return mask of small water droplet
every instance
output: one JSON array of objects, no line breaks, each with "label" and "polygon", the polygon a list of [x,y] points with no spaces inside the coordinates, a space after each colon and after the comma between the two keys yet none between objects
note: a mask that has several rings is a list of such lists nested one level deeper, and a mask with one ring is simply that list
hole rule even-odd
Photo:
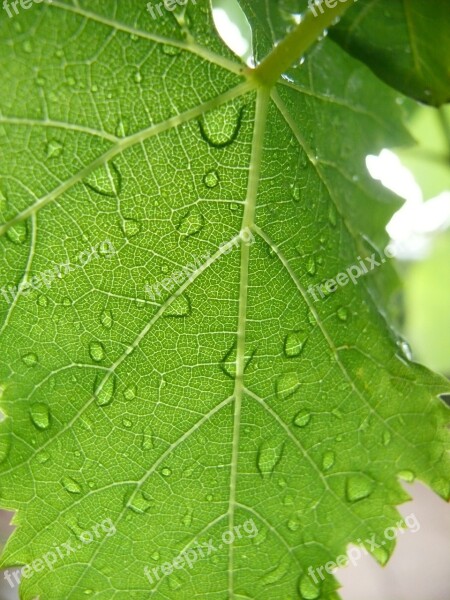
[{"label": "small water droplet", "polygon": [[219,183],[220,179],[218,174],[216,170],[211,170],[206,173],[203,178],[203,181],[206,187],[211,188],[215,188]]},{"label": "small water droplet", "polygon": [[113,162],[110,162],[103,166],[98,168],[85,179],[84,182],[87,187],[98,194],[108,197],[116,197],[120,194],[122,186],[122,177],[120,172]]},{"label": "small water droplet", "polygon": [[284,559],[273,569],[267,573],[262,577],[262,584],[266,586],[266,585],[270,585],[275,583],[281,580],[285,576],[288,571],[289,567],[289,559]]},{"label": "small water droplet", "polygon": [[337,223],[337,214],[334,206],[330,204],[328,213],[328,217],[330,224],[334,227],[336,227]]},{"label": "small water droplet", "polygon": [[183,517],[181,521],[182,523],[185,527],[189,527],[192,524],[193,512],[191,508]]},{"label": "small water droplet", "polygon": [[216,148],[224,148],[232,144],[237,138],[239,134],[245,110],[245,107],[238,108],[235,104],[228,104],[209,112],[202,116],[198,121],[201,136],[208,144]]},{"label": "small water droplet", "polygon": [[105,349],[102,343],[98,341],[95,341],[90,343],[89,348],[89,353],[93,361],[98,362],[102,361],[105,357]]},{"label": "small water droplet", "polygon": [[209,494],[206,497],[206,501],[208,502],[212,502],[213,498],[213,495]]},{"label": "small water droplet", "polygon": [[317,600],[320,595],[320,589],[319,584],[314,583],[312,579],[307,575],[305,575],[300,578],[299,583],[299,591],[302,599],[307,600]]},{"label": "small water droplet", "polygon": [[299,520],[295,517],[292,518],[288,520],[287,526],[289,530],[294,532],[298,530],[300,526],[300,524]]},{"label": "small water droplet", "polygon": [[281,375],[277,380],[275,384],[275,388],[277,397],[281,400],[285,400],[292,396],[298,389],[300,385],[299,377],[297,372],[289,372]]},{"label": "small water droplet", "polygon": [[6,235],[7,239],[16,245],[21,245],[25,243],[28,237],[28,228],[26,222],[20,222],[13,226],[8,229]]},{"label": "small water droplet", "polygon": [[175,298],[174,300],[166,310],[163,315],[165,317],[173,317],[177,318],[189,316],[191,314],[192,310],[191,304],[189,296],[185,293],[183,293]]},{"label": "small water droplet", "polygon": [[123,418],[122,422],[125,428],[131,428],[133,424],[132,421],[126,418]]},{"label": "small water droplet", "polygon": [[127,238],[131,238],[137,235],[141,230],[141,223],[134,219],[126,219],[121,223],[121,228],[124,234]]},{"label": "small water droplet", "polygon": [[160,557],[160,553],[158,551],[154,551],[156,552],[153,552],[151,556],[152,560],[157,561],[159,561]]},{"label": "small water droplet", "polygon": [[284,443],[274,439],[264,440],[260,447],[257,456],[257,467],[263,478],[268,477],[272,474],[276,466],[281,460],[284,447]]},{"label": "small water droplet", "polygon": [[291,186],[291,195],[294,201],[295,202],[299,202],[301,199],[301,189],[299,185],[293,184]]},{"label": "small water droplet", "polygon": [[153,431],[151,427],[147,426],[144,430],[142,436],[142,447],[144,450],[148,450],[153,449],[154,445],[153,438]]},{"label": "small water droplet", "polygon": [[391,440],[391,434],[389,431],[385,431],[384,430],[382,440],[383,438],[383,445],[385,446],[389,445],[389,444]]},{"label": "small water droplet", "polygon": [[349,314],[349,313],[348,309],[344,307],[340,307],[337,311],[337,315],[339,319],[340,320],[344,322],[347,321]]},{"label": "small water droplet", "polygon": [[62,302],[63,306],[68,307],[70,307],[72,304],[72,302],[70,298],[66,297],[67,298],[64,298]]},{"label": "small water droplet", "polygon": [[66,491],[73,494],[80,494],[82,490],[81,486],[80,485],[77,481],[70,477],[67,476],[62,479],[62,484]]},{"label": "small water droplet", "polygon": [[167,44],[163,44],[161,49],[162,49],[163,54],[167,56],[176,56],[180,54],[181,50],[180,48]]},{"label": "small water droplet", "polygon": [[56,140],[52,140],[47,144],[46,149],[46,155],[47,159],[51,159],[56,158],[62,155],[63,151],[64,148],[62,144]]},{"label": "small water droplet", "polygon": [[135,83],[141,83],[143,79],[142,74],[138,71],[136,71],[134,75],[134,79]]},{"label": "small water droplet", "polygon": [[349,476],[346,482],[346,493],[347,499],[351,502],[356,502],[366,498],[370,496],[374,488],[374,484],[373,480],[362,474],[357,475]]},{"label": "small water droplet", "polygon": [[410,483],[414,482],[415,478],[416,477],[414,472],[410,470],[401,470],[398,474],[399,477],[409,483]]},{"label": "small water droplet", "polygon": [[113,323],[113,315],[111,310],[110,309],[106,309],[104,310],[103,310],[100,317],[100,321],[103,327],[107,328],[105,329],[109,329],[112,327]]},{"label": "small water droplet", "polygon": [[317,270],[316,259],[312,256],[308,258],[306,265],[306,269],[308,273],[310,276],[314,276],[316,274]]},{"label": "small water droplet", "polygon": [[133,401],[136,397],[137,389],[136,385],[129,385],[123,392],[124,398],[128,401]]},{"label": "small water droplet", "polygon": [[304,427],[309,424],[309,423],[311,419],[311,415],[310,411],[305,410],[301,410],[295,417],[294,420],[294,424],[298,427]]},{"label": "small water droplet", "polygon": [[22,361],[25,365],[29,367],[33,367],[37,365],[39,361],[37,354],[33,353],[28,353],[23,356],[22,357]]},{"label": "small water droplet", "polygon": [[48,305],[48,299],[46,296],[42,295],[40,295],[37,300],[38,305],[42,307],[47,307]]},{"label": "small water droplet", "polygon": [[172,470],[170,468],[166,467],[162,469],[161,472],[164,477],[168,477],[171,476],[172,472]]},{"label": "small water droplet", "polygon": [[115,135],[120,138],[126,137],[127,133],[126,127],[124,122],[122,121],[124,120],[119,120],[116,125],[115,131]]},{"label": "small water droplet", "polygon": [[45,451],[42,451],[38,453],[36,457],[37,461],[41,464],[43,464],[47,463],[50,459],[51,457],[49,453]]},{"label": "small water droplet", "polygon": [[205,220],[204,217],[197,207],[194,207],[182,216],[178,224],[177,229],[178,233],[185,238],[188,238],[199,233],[203,228],[205,224]]},{"label": "small water droplet", "polygon": [[334,452],[330,451],[328,451],[324,453],[322,462],[322,466],[323,470],[328,470],[334,465],[335,461],[335,456]]},{"label": "small water droplet", "polygon": [[37,428],[41,430],[47,430],[50,426],[50,412],[49,408],[46,404],[42,403],[35,403],[30,409],[30,415],[33,423]]},{"label": "small water droplet", "polygon": [[138,514],[143,514],[147,512],[151,508],[153,501],[149,496],[139,490],[132,494],[126,501],[126,507],[130,509],[134,512]]},{"label": "small water droplet", "polygon": [[284,341],[284,346],[283,350],[286,357],[291,358],[297,357],[301,355],[307,338],[307,335],[303,332],[299,330],[296,330],[291,333],[287,334]]},{"label": "small water droplet", "polygon": [[94,394],[98,405],[103,407],[109,405],[112,401],[114,397],[116,385],[116,379],[114,375],[110,376],[105,380],[105,375],[98,375],[94,387]]}]

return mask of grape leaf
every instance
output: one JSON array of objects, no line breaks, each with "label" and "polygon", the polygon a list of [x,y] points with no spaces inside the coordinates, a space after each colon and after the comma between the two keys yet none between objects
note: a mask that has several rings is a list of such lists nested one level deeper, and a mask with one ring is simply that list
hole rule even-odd
[{"label": "grape leaf", "polygon": [[[317,301],[308,290],[371,255],[383,238],[379,230],[395,204],[367,177],[365,155],[407,141],[396,94],[333,42],[324,40],[275,87],[264,86],[234,58],[215,33],[208,2],[198,0],[154,20],[134,1],[54,1],[0,22],[3,85],[0,94],[0,176],[1,344],[0,387],[6,419],[0,424],[1,506],[16,511],[16,529],[3,554],[1,567],[27,565],[21,586],[22,599],[55,600],[149,598],[338,598],[332,574],[315,583],[307,572],[343,554],[349,543],[370,538],[379,542],[372,554],[384,565],[395,545],[382,539],[384,529],[400,520],[395,506],[407,499],[398,477],[420,478],[444,498],[449,498],[448,465],[444,458],[446,409],[437,395],[449,390],[446,381],[407,359],[404,345],[387,323],[370,274]],[[190,566],[168,569],[180,552],[199,551],[196,543],[208,543],[208,554]],[[51,552],[57,557],[51,566],[42,558]]]}]

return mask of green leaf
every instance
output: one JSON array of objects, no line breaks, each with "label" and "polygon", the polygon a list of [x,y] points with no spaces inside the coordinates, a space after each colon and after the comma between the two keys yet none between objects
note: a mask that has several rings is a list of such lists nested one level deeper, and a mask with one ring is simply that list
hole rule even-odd
[{"label": "green leaf", "polygon": [[[215,34],[208,3],[201,0],[154,20],[134,1],[54,2],[0,21],[2,84],[0,95],[0,194],[1,326],[0,390],[6,419],[0,424],[1,506],[16,511],[16,530],[3,553],[2,566],[30,565],[22,577],[21,598],[49,600],[148,598],[153,589],[155,598],[338,598],[332,574],[315,583],[307,571],[334,560],[358,539],[383,541],[383,530],[399,522],[396,505],[408,499],[398,480],[402,475],[423,480],[444,498],[449,498],[448,465],[444,456],[446,409],[436,395],[448,390],[448,383],[405,357],[404,346],[387,324],[370,273],[315,302],[313,288],[370,255],[385,241],[382,226],[396,205],[367,175],[365,155],[408,141],[394,93],[334,43],[325,39],[276,86],[267,87],[235,60]],[[383,564],[394,548],[391,541],[372,553]],[[170,574],[174,559],[184,552],[185,561]]]},{"label": "green leaf", "polygon": [[355,6],[332,31],[331,35],[354,56],[368,64],[379,77],[405,94],[425,103],[438,106],[450,101],[450,74],[448,64],[448,58],[450,51],[449,35],[450,27],[450,13],[447,3],[439,0],[359,0]]}]

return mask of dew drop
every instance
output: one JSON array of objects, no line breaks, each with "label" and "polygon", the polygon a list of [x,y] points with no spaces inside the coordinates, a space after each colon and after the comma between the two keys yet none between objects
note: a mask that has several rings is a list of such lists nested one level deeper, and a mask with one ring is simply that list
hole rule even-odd
[{"label": "dew drop", "polygon": [[322,466],[323,470],[328,470],[334,465],[335,461],[335,456],[334,452],[330,451],[328,451],[323,455]]},{"label": "dew drop", "polygon": [[38,462],[41,464],[46,464],[50,459],[51,458],[49,453],[45,451],[42,451],[38,453],[36,457]]},{"label": "dew drop", "polygon": [[121,228],[124,234],[127,238],[131,238],[136,236],[141,230],[141,223],[134,219],[127,219],[122,222]]},{"label": "dew drop", "polygon": [[191,302],[189,296],[185,293],[177,296],[164,313],[164,317],[173,317],[177,318],[189,316],[192,311]]},{"label": "dew drop", "polygon": [[340,320],[344,322],[347,321],[349,313],[348,309],[344,307],[340,307],[337,311],[337,315],[339,319]]},{"label": "dew drop", "polygon": [[160,557],[160,553],[158,551],[154,551],[156,552],[153,552],[151,556],[152,560],[157,561],[159,561]]},{"label": "dew drop", "polygon": [[286,560],[280,562],[277,566],[262,577],[262,581],[263,585],[270,585],[276,583],[284,577],[288,571],[289,567],[289,562],[286,558]]},{"label": "dew drop", "polygon": [[122,185],[122,177],[120,172],[113,162],[111,162],[97,169],[84,180],[86,186],[93,191],[103,196],[110,197],[115,197],[120,194]]},{"label": "dew drop", "polygon": [[131,385],[124,390],[123,393],[124,398],[128,401],[133,401],[136,397],[137,388],[136,385]]},{"label": "dew drop", "polygon": [[62,144],[56,140],[52,140],[47,144],[46,149],[46,155],[47,159],[51,159],[56,158],[62,155],[63,151],[63,147],[64,148]]},{"label": "dew drop", "polygon": [[183,517],[181,521],[184,526],[187,527],[191,526],[192,522],[192,518],[193,512],[191,508]]},{"label": "dew drop", "polygon": [[171,476],[172,472],[172,470],[170,468],[166,467],[162,469],[161,472],[164,477],[168,477]]},{"label": "dew drop", "polygon": [[404,340],[400,340],[398,343],[398,347],[399,346],[401,351],[404,356],[408,361],[412,361],[413,358],[411,349],[408,343]]},{"label": "dew drop", "polygon": [[133,424],[132,421],[126,418],[123,418],[122,422],[125,428],[131,428]]},{"label": "dew drop", "polygon": [[208,144],[216,148],[224,148],[232,144],[237,138],[239,134],[244,114],[245,107],[238,108],[233,104],[228,104],[218,108],[207,113],[200,118],[198,122],[201,136]]},{"label": "dew drop", "polygon": [[70,307],[72,304],[72,302],[70,298],[66,297],[67,298],[64,298],[62,302],[63,306],[68,307]]},{"label": "dew drop", "polygon": [[143,492],[139,491],[132,494],[126,502],[126,507],[138,514],[143,514],[147,512],[151,507],[153,503],[152,499]]},{"label": "dew drop", "polygon": [[303,350],[307,337],[305,333],[301,331],[297,330],[286,335],[283,349],[284,353],[287,358],[292,358],[300,356]]},{"label": "dew drop", "polygon": [[102,343],[97,341],[95,341],[90,343],[89,348],[89,353],[93,361],[98,362],[102,361],[105,357],[105,349]]},{"label": "dew drop", "polygon": [[352,502],[356,502],[366,498],[370,496],[374,488],[374,483],[371,479],[366,476],[361,474],[348,477],[346,483],[346,494],[348,501]]},{"label": "dew drop", "polygon": [[304,427],[309,424],[309,423],[311,419],[311,415],[310,411],[302,410],[295,416],[294,420],[294,424],[298,427]]},{"label": "dew drop", "polygon": [[301,188],[297,185],[293,185],[295,184],[291,185],[291,195],[294,201],[295,202],[299,202],[301,199]]},{"label": "dew drop", "polygon": [[153,438],[153,431],[150,426],[147,426],[144,430],[142,436],[142,447],[144,450],[148,450],[153,449],[154,445]]},{"label": "dew drop", "polygon": [[186,238],[188,238],[199,233],[203,229],[205,222],[204,217],[196,206],[182,216],[177,227],[177,230],[180,235]]},{"label": "dew drop", "polygon": [[277,380],[275,384],[275,388],[277,397],[281,400],[285,400],[290,397],[296,392],[300,385],[298,373],[294,372],[289,372],[281,375]]},{"label": "dew drop", "polygon": [[115,130],[115,135],[120,138],[126,137],[127,133],[125,125],[123,121],[121,120],[120,119],[117,123]]},{"label": "dew drop", "polygon": [[[220,367],[223,372],[231,378],[235,380],[236,374],[237,350],[237,343],[236,340],[233,344],[223,357],[220,363]],[[254,349],[250,356],[245,356],[245,361],[244,372],[246,372],[252,362],[256,352]]]},{"label": "dew drop", "polygon": [[176,56],[180,54],[181,50],[180,48],[167,44],[163,44],[161,49],[162,49],[163,54],[167,56]]},{"label": "dew drop", "polygon": [[28,237],[28,228],[26,222],[21,222],[11,227],[7,231],[6,236],[13,244],[17,245],[21,245],[25,243]]},{"label": "dew drop", "polygon": [[317,584],[313,582],[309,576],[305,575],[300,579],[299,584],[299,590],[301,597],[305,600],[315,600],[319,598],[320,594],[320,589]]},{"label": "dew drop", "polygon": [[46,404],[42,403],[35,403],[30,409],[30,413],[31,419],[33,423],[37,428],[41,430],[47,430],[50,426],[50,413],[49,408]]},{"label": "dew drop", "polygon": [[70,477],[64,477],[62,480],[62,484],[65,490],[70,493],[73,494],[80,494],[82,490],[81,486],[80,485],[77,481]]},{"label": "dew drop", "polygon": [[135,83],[141,83],[143,79],[142,75],[139,71],[136,71],[135,75],[134,73],[134,79]]},{"label": "dew drop", "polygon": [[316,261],[314,257],[309,257],[307,261],[306,268],[307,271],[310,276],[314,276],[317,272],[317,268]]},{"label": "dew drop", "polygon": [[297,518],[293,517],[288,521],[287,526],[290,531],[294,532],[298,530],[300,526],[300,523]]},{"label": "dew drop", "polygon": [[410,483],[414,482],[415,478],[416,477],[414,472],[410,470],[401,470],[403,471],[398,472],[398,476],[405,481],[409,483]]},{"label": "dew drop", "polygon": [[110,376],[105,380],[105,375],[99,375],[96,380],[94,387],[94,394],[98,405],[103,407],[109,405],[112,401],[114,397],[116,385],[116,380],[115,376]]},{"label": "dew drop", "polygon": [[210,494],[209,493],[206,497],[206,501],[208,502],[212,502],[213,498],[214,497]]},{"label": "dew drop", "polygon": [[110,309],[106,309],[104,310],[103,310],[100,317],[100,321],[103,327],[107,328],[105,329],[109,329],[112,327],[113,323],[113,315],[111,310]]},{"label": "dew drop", "polygon": [[23,356],[22,357],[22,361],[25,365],[29,367],[33,367],[37,365],[39,361],[37,354],[33,353],[28,353]]},{"label": "dew drop", "polygon": [[270,439],[263,442],[257,454],[257,466],[259,471],[263,478],[269,477],[273,472],[276,466],[281,460],[284,447],[284,444],[274,439]]},{"label": "dew drop", "polygon": [[206,173],[203,178],[203,181],[206,187],[211,188],[215,188],[219,183],[220,179],[218,174],[216,170],[211,170]]}]

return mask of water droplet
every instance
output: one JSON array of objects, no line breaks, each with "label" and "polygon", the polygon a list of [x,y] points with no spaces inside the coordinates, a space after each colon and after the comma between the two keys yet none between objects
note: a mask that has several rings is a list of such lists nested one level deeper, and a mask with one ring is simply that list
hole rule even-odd
[{"label": "water droplet", "polygon": [[300,356],[303,350],[307,337],[305,333],[301,331],[297,330],[291,333],[287,334],[284,341],[284,353],[287,358],[292,358]]},{"label": "water droplet", "polygon": [[97,169],[84,180],[85,185],[94,192],[107,197],[116,197],[120,194],[122,186],[122,177],[120,172],[113,162],[111,162]]},{"label": "water droplet", "polygon": [[43,464],[47,463],[50,459],[51,457],[49,453],[45,451],[42,451],[38,453],[36,457],[37,461],[41,464]]},{"label": "water droplet", "polygon": [[294,424],[298,427],[304,427],[309,424],[309,423],[311,419],[311,415],[310,411],[302,410],[296,416],[294,420]]},{"label": "water droplet", "polygon": [[127,133],[127,130],[125,124],[122,119],[117,122],[117,124],[115,130],[115,135],[120,138],[126,137]]},{"label": "water droplet", "polygon": [[181,50],[180,48],[167,44],[163,44],[161,49],[162,49],[163,54],[167,55],[168,56],[176,56],[180,54]]},{"label": "water droplet", "polygon": [[80,485],[77,481],[72,478],[67,476],[63,478],[62,483],[63,487],[65,488],[67,492],[74,494],[78,494],[81,493],[82,489]]},{"label": "water droplet", "polygon": [[216,148],[224,148],[232,144],[237,138],[239,134],[245,110],[245,107],[238,108],[235,104],[228,104],[207,113],[200,118],[198,122],[201,136],[208,144]]},{"label": "water droplet", "polygon": [[315,258],[311,256],[311,257],[308,258],[306,265],[306,269],[309,275],[313,276],[315,275],[317,271],[317,267]]},{"label": "water droplet", "polygon": [[42,403],[35,403],[30,409],[30,415],[33,423],[37,428],[41,430],[45,430],[49,428],[50,424],[50,413],[49,408],[46,404]]},{"label": "water droplet", "polygon": [[412,361],[413,358],[411,349],[408,343],[404,340],[401,340],[397,343],[402,353],[408,361]]},{"label": "water droplet", "polygon": [[193,512],[191,508],[183,517],[181,521],[182,523],[185,527],[189,527],[192,523],[192,518]]},{"label": "water droplet", "polygon": [[73,304],[72,303],[71,299],[66,297],[67,298],[64,298],[62,302],[63,306],[68,307],[69,307]]},{"label": "water droplet", "polygon": [[384,433],[383,431],[383,445],[385,446],[389,445],[389,444],[391,440],[391,434],[389,431],[385,431]]},{"label": "water droplet", "polygon": [[158,551],[154,551],[156,552],[153,552],[151,556],[152,560],[157,561],[159,561],[160,557],[160,553]]},{"label": "water droplet", "polygon": [[46,149],[46,155],[47,159],[51,159],[59,157],[63,152],[64,147],[61,143],[56,140],[52,140],[47,144]]},{"label": "water droplet", "polygon": [[328,217],[330,224],[334,227],[336,227],[337,223],[337,214],[335,209],[333,205],[331,205],[330,204],[328,213]]},{"label": "water droplet", "polygon": [[28,237],[28,228],[26,222],[21,222],[14,225],[7,230],[6,236],[10,241],[16,245],[21,245],[25,243]]},{"label": "water droplet", "polygon": [[300,526],[300,523],[296,517],[293,517],[288,521],[287,526],[289,530],[294,532],[298,530]]},{"label": "water droplet", "polygon": [[47,307],[48,305],[48,299],[46,296],[42,295],[40,295],[37,300],[38,305],[42,307]]},{"label": "water droplet", "polygon": [[300,385],[299,377],[296,372],[289,372],[281,375],[277,380],[275,385],[276,393],[277,397],[281,400],[285,400],[290,397],[296,392]]},{"label": "water droplet", "polygon": [[257,459],[257,463],[258,469],[263,477],[269,477],[273,472],[276,466],[281,460],[284,447],[284,443],[274,439],[270,439],[263,442],[258,452]]},{"label": "water droplet", "polygon": [[284,558],[277,566],[262,577],[262,581],[263,585],[270,585],[276,583],[284,577],[288,571],[289,567],[289,560]]},{"label": "water droplet", "polygon": [[219,183],[220,179],[218,174],[216,170],[211,170],[206,173],[203,178],[203,181],[206,187],[211,188],[215,188]]},{"label": "water droplet", "polygon": [[131,238],[137,235],[141,230],[141,223],[134,219],[127,219],[122,222],[121,228],[124,234],[127,238]]},{"label": "water droplet", "polygon": [[114,375],[110,376],[105,380],[105,375],[98,375],[94,387],[94,394],[98,405],[103,407],[109,405],[112,401],[114,396],[116,385],[116,379]]},{"label": "water droplet", "polygon": [[[236,340],[221,360],[220,365],[221,370],[232,379],[235,379],[236,375],[237,348],[237,343]],[[254,357],[256,353],[256,349],[254,349],[250,356],[245,356],[245,360],[244,373],[246,372],[252,362]]]},{"label": "water droplet", "polygon": [[410,483],[414,482],[415,478],[416,477],[414,472],[410,470],[403,470],[399,472],[398,471],[398,476],[402,479],[409,483]]},{"label": "water droplet", "polygon": [[126,418],[123,418],[122,422],[125,428],[131,428],[133,425],[132,421]]},{"label": "water droplet", "polygon": [[204,227],[205,221],[204,217],[196,206],[182,216],[177,227],[177,230],[180,235],[186,238],[188,238],[199,233],[202,229]]},{"label": "water droplet", "polygon": [[347,321],[349,313],[348,309],[344,307],[340,307],[337,311],[337,315],[339,319],[340,320],[344,322]]},{"label": "water droplet", "polygon": [[291,195],[293,199],[295,202],[299,202],[301,199],[301,190],[300,186],[293,184],[291,186]]},{"label": "water droplet", "polygon": [[128,387],[123,391],[124,398],[128,401],[133,401],[136,397],[137,388],[136,385],[132,385]]},{"label": "water droplet", "polygon": [[113,321],[113,315],[111,310],[110,309],[106,309],[104,310],[103,310],[100,317],[100,321],[103,327],[107,328],[105,329],[109,329],[112,327]]},{"label": "water droplet", "polygon": [[346,494],[347,498],[350,502],[354,502],[359,501],[366,498],[370,496],[374,488],[374,484],[373,480],[362,474],[359,474],[348,477],[346,483]]},{"label": "water droplet", "polygon": [[37,354],[33,353],[29,353],[23,356],[22,355],[22,360],[25,365],[29,367],[33,367],[37,365],[39,361]]},{"label": "water droplet", "polygon": [[314,583],[312,579],[307,575],[300,578],[299,585],[299,590],[301,597],[305,600],[315,600],[319,598],[320,594],[320,587],[318,587],[318,584]]},{"label": "water droplet", "polygon": [[105,357],[105,349],[102,343],[97,341],[95,341],[90,343],[89,348],[89,353],[93,361],[98,362],[102,361]]},{"label": "water droplet", "polygon": [[161,472],[164,477],[168,477],[172,474],[172,470],[170,468],[166,467],[162,469]]},{"label": "water droplet", "polygon": [[143,514],[147,512],[151,507],[153,503],[153,500],[143,492],[139,491],[133,493],[126,502],[126,506],[134,512],[138,514]]},{"label": "water droplet", "polygon": [[154,445],[153,440],[153,431],[150,426],[147,426],[144,430],[142,436],[142,447],[144,450],[148,450],[153,449]]},{"label": "water droplet", "polygon": [[142,75],[138,70],[134,75],[134,81],[137,83],[141,83],[143,79]]},{"label": "water droplet", "polygon": [[191,314],[192,310],[191,304],[189,296],[185,293],[183,293],[175,298],[174,300],[166,310],[163,315],[165,317],[174,317],[176,318],[189,316]]},{"label": "water droplet", "polygon": [[22,46],[25,53],[30,54],[33,52],[33,48],[31,42],[28,40],[26,40],[23,44]]},{"label": "water droplet", "polygon": [[210,494],[209,493],[206,497],[206,501],[208,502],[212,502],[213,498],[214,497]]},{"label": "water droplet", "polygon": [[334,452],[330,451],[328,451],[323,455],[322,466],[323,470],[328,470],[334,465],[335,461],[335,456]]}]

